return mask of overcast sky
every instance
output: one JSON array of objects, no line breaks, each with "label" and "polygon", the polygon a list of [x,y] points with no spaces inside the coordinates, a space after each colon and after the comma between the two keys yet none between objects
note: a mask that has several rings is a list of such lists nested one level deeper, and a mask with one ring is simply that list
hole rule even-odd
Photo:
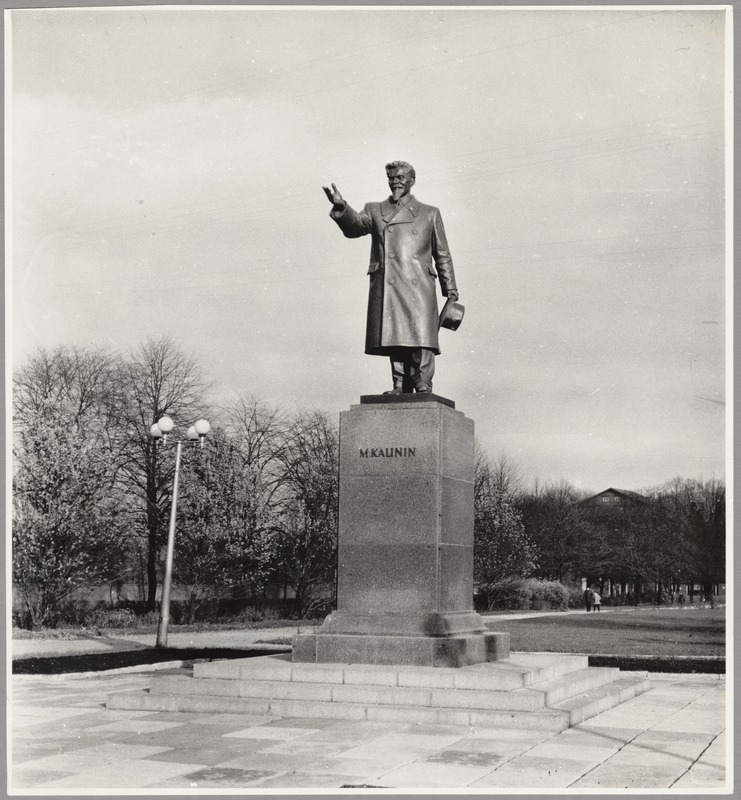
[{"label": "overcast sky", "polygon": [[11,179],[12,361],[17,366],[36,349],[67,343],[101,345],[124,352],[151,336],[170,335],[198,359],[223,398],[252,394],[287,408],[320,408],[335,417],[361,397],[391,388],[388,359],[363,355],[369,239],[343,239],[321,187],[332,180],[355,208],[388,195],[383,164],[406,159],[417,168],[416,198],[441,208],[466,316],[458,332],[443,331],[434,389],[475,421],[477,437],[491,455],[509,454],[528,480],[568,480],[596,492],[609,486],[639,490],[676,476],[723,477],[725,436],[724,17],[722,10],[604,9],[255,9],[236,7],[22,10],[10,11],[12,145]]}]

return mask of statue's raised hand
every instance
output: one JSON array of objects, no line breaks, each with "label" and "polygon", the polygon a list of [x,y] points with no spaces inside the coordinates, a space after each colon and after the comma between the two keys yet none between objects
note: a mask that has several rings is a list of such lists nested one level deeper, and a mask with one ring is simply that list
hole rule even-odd
[{"label": "statue's raised hand", "polygon": [[344,206],[344,201],[339,191],[334,183],[332,183],[330,188],[325,186],[323,189],[328,199],[336,206]]}]

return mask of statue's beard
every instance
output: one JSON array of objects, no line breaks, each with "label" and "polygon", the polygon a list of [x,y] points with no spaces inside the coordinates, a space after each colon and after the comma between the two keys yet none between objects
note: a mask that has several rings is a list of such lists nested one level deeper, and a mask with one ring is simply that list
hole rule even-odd
[{"label": "statue's beard", "polygon": [[391,195],[394,201],[397,202],[403,196],[405,192],[403,187],[401,188],[396,188],[391,190]]}]

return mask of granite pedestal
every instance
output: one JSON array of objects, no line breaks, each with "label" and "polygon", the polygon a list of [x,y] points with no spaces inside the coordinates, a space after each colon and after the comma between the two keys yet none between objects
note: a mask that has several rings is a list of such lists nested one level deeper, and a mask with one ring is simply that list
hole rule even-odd
[{"label": "granite pedestal", "polygon": [[293,661],[457,667],[509,657],[509,635],[488,632],[481,617],[473,609],[473,543],[474,425],[444,397],[420,395],[374,395],[361,398],[361,403],[341,413],[337,611],[328,616],[316,633],[298,636],[293,649]]}]

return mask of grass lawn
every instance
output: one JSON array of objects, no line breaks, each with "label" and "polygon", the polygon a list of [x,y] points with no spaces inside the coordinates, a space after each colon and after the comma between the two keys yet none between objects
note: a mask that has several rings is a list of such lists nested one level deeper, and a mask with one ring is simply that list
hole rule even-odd
[{"label": "grass lawn", "polygon": [[[137,623],[131,626],[114,628],[104,627],[87,628],[80,626],[69,626],[31,631],[15,627],[12,630],[12,638],[19,640],[74,640],[104,636],[111,637],[124,636],[129,633],[139,635],[157,633],[158,625],[154,623]],[[193,633],[244,630],[254,630],[292,627],[322,623],[324,618],[315,620],[279,619],[216,623],[170,624],[168,629],[170,633]]]},{"label": "grass lawn", "polygon": [[[675,657],[725,656],[725,608],[658,608],[645,606],[612,609],[597,613],[560,614],[556,612],[528,619],[499,619],[488,623],[492,631],[510,632],[512,652],[563,652],[624,657],[625,663],[613,663],[616,659],[595,660],[595,666],[619,666],[623,669],[648,669],[647,664],[629,660],[643,656],[663,657],[666,663],[661,668],[657,665],[649,668],[668,671],[724,671],[724,666],[710,669],[707,662],[693,662],[683,659],[671,660]],[[172,660],[247,657],[261,652],[228,649],[226,637],[222,648],[218,643],[218,631],[266,629],[266,638],[276,645],[269,635],[270,628],[296,626],[296,620],[273,620],[253,623],[201,624],[189,626],[170,626],[170,632],[208,632],[212,642],[208,648],[156,650],[134,646],[123,638],[127,632],[155,632],[154,625],[127,629],[109,629],[93,631],[77,628],[32,632],[13,630],[13,639],[94,639],[101,636],[109,638],[110,652],[60,656],[53,655],[23,658],[13,662],[13,672],[46,673],[80,672]]]},{"label": "grass lawn", "polygon": [[489,623],[492,630],[510,633],[511,651],[562,652],[598,654],[673,656],[725,656],[725,609],[631,607],[599,612],[563,615],[556,614],[529,619],[503,620]]}]

